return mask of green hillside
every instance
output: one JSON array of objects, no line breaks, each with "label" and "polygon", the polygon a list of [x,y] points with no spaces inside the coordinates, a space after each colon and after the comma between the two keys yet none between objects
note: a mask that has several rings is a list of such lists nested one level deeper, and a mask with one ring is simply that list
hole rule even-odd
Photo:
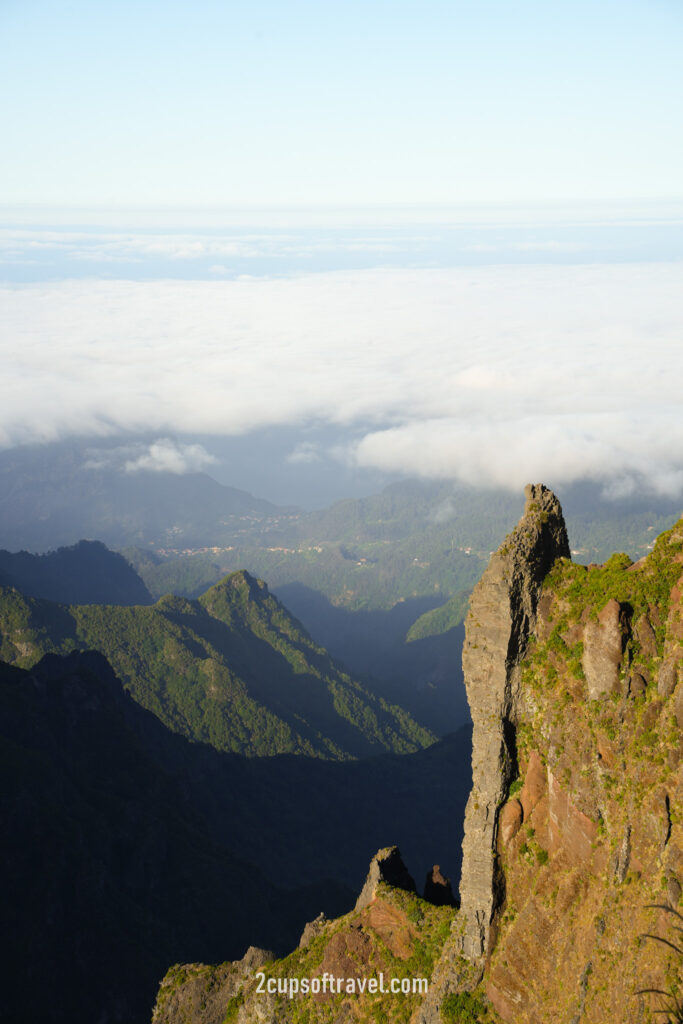
[{"label": "green hillside", "polygon": [[406,634],[406,641],[411,642],[444,634],[461,624],[464,620],[468,608],[469,595],[468,591],[459,591],[444,604],[426,612],[416,619]]},{"label": "green hillside", "polygon": [[371,694],[335,664],[260,581],[241,571],[226,577],[195,601],[167,594],[152,606],[65,606],[26,597],[13,588],[0,588],[0,659],[29,668],[47,652],[66,653],[73,649],[97,649],[107,657],[133,698],[176,732],[220,749],[257,757],[288,753],[342,759],[386,751],[408,752],[430,743],[434,737],[401,709]]}]

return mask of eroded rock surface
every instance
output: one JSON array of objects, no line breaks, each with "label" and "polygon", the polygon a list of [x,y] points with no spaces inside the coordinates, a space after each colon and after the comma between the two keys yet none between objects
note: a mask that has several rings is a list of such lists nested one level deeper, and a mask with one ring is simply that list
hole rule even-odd
[{"label": "eroded rock surface", "polygon": [[304,948],[310,944],[324,929],[329,920],[322,911],[313,921],[308,922],[305,926],[299,942],[299,948]]},{"label": "eroded rock surface", "polygon": [[375,897],[378,885],[383,882],[396,888],[412,892],[416,891],[415,883],[404,864],[397,846],[392,846],[380,850],[371,860],[366,881],[355,905],[355,912],[359,911],[371,903]]},{"label": "eroded rock surface", "polygon": [[586,679],[589,699],[594,700],[604,699],[619,688],[619,669],[622,658],[624,639],[621,605],[616,600],[610,599],[599,613],[597,621],[591,621],[586,624],[584,631],[584,650],[582,664]]},{"label": "eroded rock surface", "polygon": [[199,964],[178,965],[168,971],[160,987],[152,1019],[153,1024],[223,1024],[229,1002],[240,992],[245,983],[250,982],[256,972],[273,959],[274,953],[251,946],[241,960],[226,963],[216,967]]},{"label": "eroded rock surface", "polygon": [[466,809],[462,875],[460,890],[464,930],[461,949],[466,957],[476,961],[487,953],[492,918],[502,899],[495,859],[499,808],[515,771],[514,726],[520,712],[520,677],[519,666],[535,624],[537,605],[543,580],[558,557],[569,557],[569,543],[559,501],[550,490],[540,484],[527,486],[525,511],[518,525],[495,554],[473,592],[465,625],[463,668],[473,723],[473,787]]},{"label": "eroded rock surface", "polygon": [[500,814],[499,825],[499,838],[500,842],[503,846],[507,846],[510,841],[518,832],[523,820],[523,810],[522,805],[519,800],[513,798],[505,804]]},{"label": "eroded rock surface", "polygon": [[[603,1024],[607,1021],[653,1021],[656,1008],[646,991],[665,990],[680,973],[680,958],[671,940],[683,901],[683,521],[658,539],[650,555],[634,564],[625,555],[615,555],[603,566],[582,566],[571,563],[560,507],[552,493],[540,485],[528,488],[524,517],[493,558],[471,600],[463,662],[473,720],[473,789],[467,811],[460,911],[420,901],[395,846],[377,853],[355,911],[338,921],[322,922],[316,936],[295,955],[301,977],[405,970],[418,950],[417,971],[429,947],[433,965],[428,992],[406,1005],[334,999],[321,991],[304,1003],[255,994],[253,981],[245,984],[227,1010],[238,1024],[301,1021],[354,1024],[374,1019],[410,1019],[411,1024],[441,1024],[466,1007],[468,1019],[489,1019],[510,1024]],[[287,959],[266,968],[272,975],[292,970]],[[435,866],[427,881],[439,887],[441,874]],[[663,939],[643,943],[644,935]]]}]

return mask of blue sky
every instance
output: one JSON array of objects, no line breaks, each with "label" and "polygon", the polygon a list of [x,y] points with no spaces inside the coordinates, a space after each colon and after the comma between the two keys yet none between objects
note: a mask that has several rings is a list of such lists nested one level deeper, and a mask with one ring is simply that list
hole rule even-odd
[{"label": "blue sky", "polygon": [[682,76],[683,8],[679,0],[476,0],[333,0],[152,2],[73,0],[4,0],[0,7],[0,89],[4,98],[0,127],[6,156],[0,164],[0,198],[5,204],[100,205],[336,205],[678,198],[683,190]]}]

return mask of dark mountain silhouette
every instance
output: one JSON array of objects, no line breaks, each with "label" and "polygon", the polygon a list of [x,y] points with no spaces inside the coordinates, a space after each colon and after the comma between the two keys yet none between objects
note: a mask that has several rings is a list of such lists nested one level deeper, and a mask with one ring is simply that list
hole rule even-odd
[{"label": "dark mountain silhouette", "polygon": [[151,604],[153,599],[140,577],[121,554],[111,551],[102,542],[81,540],[76,544],[43,554],[32,554],[26,551],[14,552],[0,550],[0,584],[16,587],[28,596],[47,599],[65,604],[111,604],[122,605]]},{"label": "dark mountain silhouette", "polygon": [[1,908],[3,943],[0,1018],[13,1022],[142,1021],[149,1018],[156,979],[183,949],[189,957],[229,948],[239,956],[245,943],[280,945],[286,934],[294,942],[306,916],[317,913],[322,900],[344,904],[345,890],[333,884],[284,895],[212,834],[179,776],[170,774],[146,748],[146,735],[160,727],[126,695],[104,659],[93,652],[61,658],[48,656],[30,673],[0,664],[0,722],[4,781],[0,796],[3,824],[2,853],[4,892]]}]

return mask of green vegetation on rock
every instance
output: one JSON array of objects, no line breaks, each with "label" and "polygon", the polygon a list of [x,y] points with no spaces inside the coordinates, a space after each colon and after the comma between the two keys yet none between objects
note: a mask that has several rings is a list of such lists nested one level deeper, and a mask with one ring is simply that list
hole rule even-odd
[{"label": "green vegetation on rock", "polygon": [[648,611],[651,606],[659,609],[660,637],[663,637],[664,624],[668,611],[671,588],[680,574],[680,562],[676,559],[683,549],[683,541],[680,528],[675,527],[658,536],[653,549],[639,570],[625,553],[612,554],[604,565],[587,567],[567,560],[558,560],[544,584],[545,588],[561,597],[568,605],[568,621],[575,620],[584,609],[590,608],[593,616],[611,599],[630,606],[635,617]]},{"label": "green vegetation on rock", "polygon": [[668,942],[644,942],[643,936],[666,936],[667,914],[680,905],[683,877],[683,741],[683,520],[659,537],[647,557],[635,563],[625,554],[614,554],[602,565],[581,566],[560,558],[544,580],[535,627],[521,668],[524,711],[515,725],[522,818],[509,814],[498,852],[507,900],[485,976],[485,988],[509,1024],[531,1024],[544,1019],[579,1019],[598,1024],[610,1019],[654,1021],[664,1015],[655,993],[670,993],[682,982],[680,957]]},{"label": "green vegetation on rock", "polygon": [[446,996],[441,1007],[441,1017],[444,1024],[483,1024],[492,1020],[488,1007],[480,994],[471,992],[463,992]]}]

